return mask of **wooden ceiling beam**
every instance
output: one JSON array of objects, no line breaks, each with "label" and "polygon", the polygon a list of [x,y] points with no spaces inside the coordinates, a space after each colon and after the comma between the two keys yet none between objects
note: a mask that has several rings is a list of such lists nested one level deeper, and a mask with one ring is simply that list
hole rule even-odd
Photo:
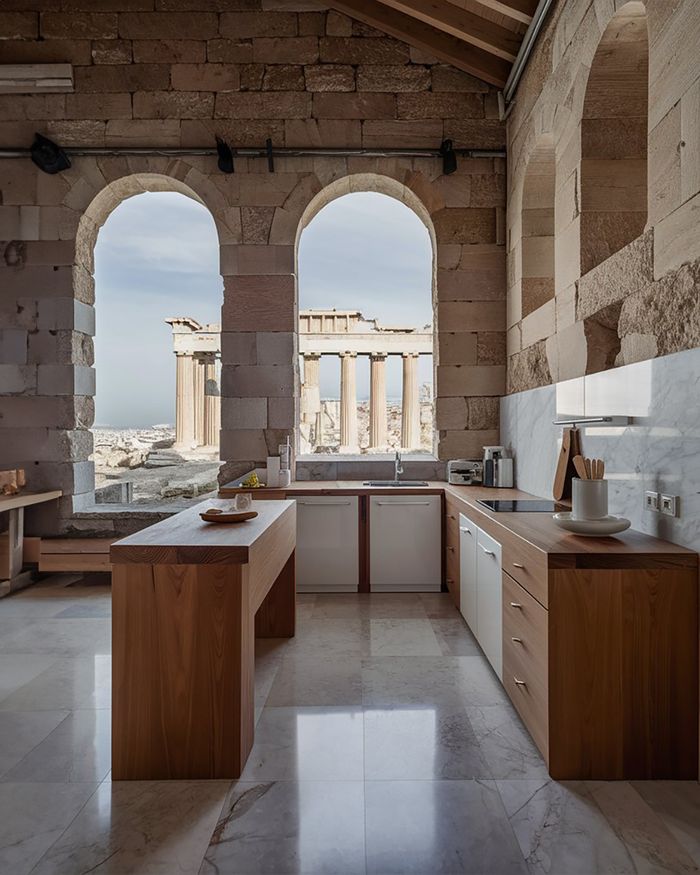
[{"label": "wooden ceiling beam", "polygon": [[383,4],[470,44],[511,62],[515,60],[521,41],[520,36],[498,24],[444,0],[378,0]]},{"label": "wooden ceiling beam", "polygon": [[499,13],[524,24],[529,25],[531,22],[538,5],[538,0],[476,0],[479,4],[495,12]]},{"label": "wooden ceiling beam", "polygon": [[390,8],[375,0],[328,0],[329,7],[420,49],[444,62],[494,85],[502,88],[507,80],[511,65],[508,61],[467,43],[450,34],[427,25],[416,19]]}]

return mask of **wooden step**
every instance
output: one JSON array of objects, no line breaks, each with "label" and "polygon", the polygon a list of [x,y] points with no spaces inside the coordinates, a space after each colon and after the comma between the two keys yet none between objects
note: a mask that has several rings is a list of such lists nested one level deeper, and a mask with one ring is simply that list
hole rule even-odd
[{"label": "wooden step", "polygon": [[111,571],[111,565],[109,557],[110,546],[117,538],[52,538],[41,540],[39,560],[39,572],[74,571]]}]

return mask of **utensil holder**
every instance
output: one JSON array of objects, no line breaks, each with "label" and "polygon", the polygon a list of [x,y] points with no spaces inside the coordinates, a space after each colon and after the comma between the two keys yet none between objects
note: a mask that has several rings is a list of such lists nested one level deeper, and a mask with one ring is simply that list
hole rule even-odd
[{"label": "utensil holder", "polygon": [[583,480],[579,478],[572,478],[572,518],[579,520],[599,520],[608,516],[608,480],[600,479]]}]

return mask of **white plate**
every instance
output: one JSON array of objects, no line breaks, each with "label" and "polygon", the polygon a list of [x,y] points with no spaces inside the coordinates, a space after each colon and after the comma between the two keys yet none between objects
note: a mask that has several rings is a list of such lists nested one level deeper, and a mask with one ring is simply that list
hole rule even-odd
[{"label": "white plate", "polygon": [[573,519],[571,512],[560,512],[553,515],[554,522],[560,527],[578,535],[591,537],[610,536],[624,531],[630,527],[631,523],[628,519],[608,516],[599,520],[581,520]]}]

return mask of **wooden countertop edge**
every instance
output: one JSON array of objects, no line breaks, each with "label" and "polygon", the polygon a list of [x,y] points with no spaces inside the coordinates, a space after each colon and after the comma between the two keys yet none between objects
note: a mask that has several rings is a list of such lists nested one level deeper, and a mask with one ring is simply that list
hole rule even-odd
[{"label": "wooden countertop edge", "polygon": [[0,513],[15,509],[27,507],[53,500],[60,498],[63,494],[62,490],[49,490],[49,491],[38,493],[22,492],[12,495],[0,495]]}]

